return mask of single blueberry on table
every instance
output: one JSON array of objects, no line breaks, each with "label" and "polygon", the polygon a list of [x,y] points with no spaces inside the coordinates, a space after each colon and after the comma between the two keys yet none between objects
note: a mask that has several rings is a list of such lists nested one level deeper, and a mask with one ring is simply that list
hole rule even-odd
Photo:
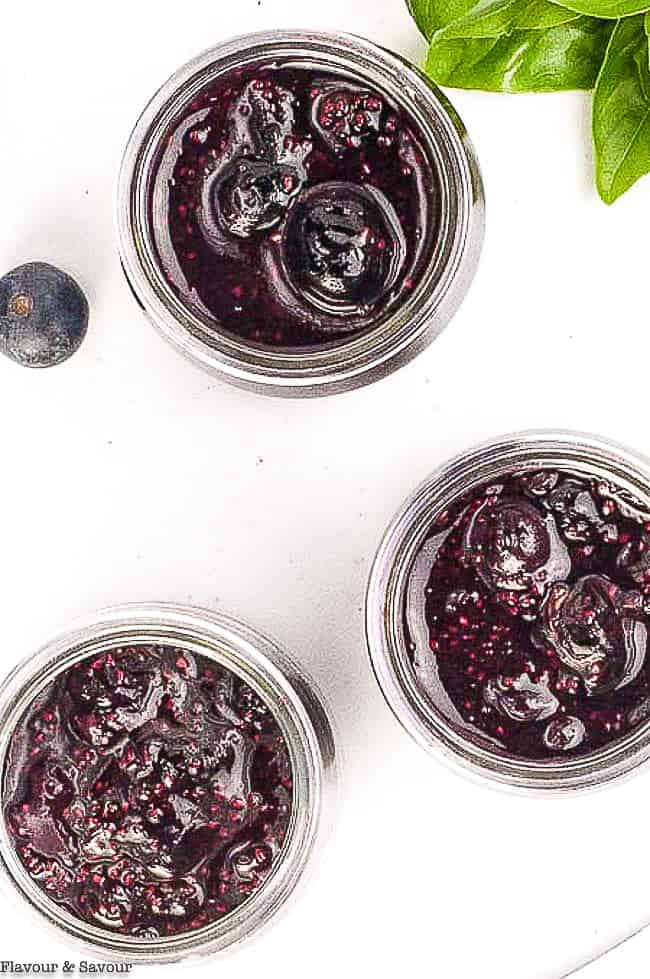
[{"label": "single blueberry on table", "polygon": [[32,368],[51,367],[64,361],[75,353],[86,335],[89,316],[89,308],[85,295],[75,281],[66,273],[48,264],[35,262],[27,264],[13,270],[0,279],[0,351],[20,365]]}]

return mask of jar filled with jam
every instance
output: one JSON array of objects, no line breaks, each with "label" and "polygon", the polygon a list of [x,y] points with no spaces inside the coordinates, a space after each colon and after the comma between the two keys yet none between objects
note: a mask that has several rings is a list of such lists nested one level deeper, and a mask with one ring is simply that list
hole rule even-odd
[{"label": "jar filled with jam", "polygon": [[404,506],[386,535],[375,564],[368,595],[367,624],[372,661],[386,697],[403,724],[420,742],[471,771],[513,786],[554,790],[598,785],[639,766],[650,754],[650,466],[644,458],[597,438],[544,431],[506,438],[466,452],[439,469]]},{"label": "jar filled with jam", "polygon": [[283,905],[302,876],[327,817],[334,770],[334,747],[330,725],[317,693],[302,671],[271,641],[238,622],[199,610],[165,604],[114,608],[56,639],[11,675],[0,691],[0,764],[2,772],[0,858],[10,880],[32,909],[91,951],[130,962],[173,961],[197,953],[219,951],[251,935]]},{"label": "jar filled with jam", "polygon": [[411,358],[443,328],[462,299],[475,269],[483,231],[483,199],[477,164],[461,124],[440,93],[419,72],[394,55],[358,38],[293,31],[248,35],[218,46],[180,70],[159,92],[143,114],[129,142],[123,162],[118,199],[118,224],[123,265],[136,297],[163,334],[192,359],[234,383],[273,394],[312,395],[336,392],[374,380]]}]

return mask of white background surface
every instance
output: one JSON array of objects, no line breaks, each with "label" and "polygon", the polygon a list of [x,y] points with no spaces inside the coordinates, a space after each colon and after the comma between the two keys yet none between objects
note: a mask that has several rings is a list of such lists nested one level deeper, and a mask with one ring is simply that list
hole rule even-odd
[{"label": "white background surface", "polygon": [[[2,421],[1,673],[77,616],[114,602],[154,599],[188,601],[232,612],[276,636],[309,666],[334,703],[347,758],[338,826],[307,889],[265,936],[226,960],[204,962],[200,971],[245,977],[420,974],[430,976],[553,979],[650,916],[647,827],[650,772],[599,794],[559,801],[519,798],[471,784],[435,763],[410,741],[386,709],[369,670],[363,637],[362,602],[369,566],[383,529],[402,500],[439,461],[479,440],[528,426],[588,429],[650,453],[647,228],[650,180],[608,210],[592,190],[588,98],[578,95],[512,97],[452,92],[480,154],[488,199],[487,243],[475,287],[451,326],[414,364],[375,386],[333,399],[309,402],[269,400],[224,387],[178,357],[142,318],[121,275],[113,236],[112,197],[121,151],[135,117],[158,85],[190,56],[234,33],[279,26],[316,26],[362,33],[418,60],[425,49],[400,0],[225,0],[32,3],[4,4],[0,66],[0,266],[4,271],[28,260],[49,260],[78,276],[92,303],[92,324],[83,348],[68,364],[50,371],[30,372],[1,359],[0,414]],[[71,951],[32,919],[14,898],[0,897],[0,959],[62,961]],[[583,974],[598,979],[649,975],[650,935]]]}]

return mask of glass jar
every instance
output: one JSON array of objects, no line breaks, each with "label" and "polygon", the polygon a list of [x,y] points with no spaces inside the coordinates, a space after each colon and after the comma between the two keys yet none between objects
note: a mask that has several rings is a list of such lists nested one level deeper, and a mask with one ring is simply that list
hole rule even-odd
[{"label": "glass jar", "polygon": [[50,898],[29,875],[18,856],[4,817],[0,819],[0,856],[5,873],[23,899],[45,920],[60,929],[91,953],[131,963],[175,961],[190,956],[220,951],[247,938],[268,922],[285,903],[300,881],[330,820],[335,780],[335,752],[332,731],[321,698],[300,667],[271,641],[240,622],[212,612],[177,605],[147,604],[115,607],[81,623],[57,638],[15,669],[0,689],[0,763],[2,767],[3,811],[9,794],[8,753],[15,728],[53,680],[78,662],[124,646],[169,646],[217,663],[247,685],[268,706],[282,734],[290,762],[293,797],[286,835],[268,877],[245,901],[211,924],[166,937],[145,937],[113,933],[83,920]]},{"label": "glass jar", "polygon": [[[469,449],[437,469],[404,504],[388,529],[375,560],[368,587],[366,610],[367,637],[372,664],[383,694],[400,722],[421,746],[465,772],[513,788],[556,792],[600,785],[634,770],[650,756],[650,714],[640,714],[641,723],[600,747],[573,756],[559,752],[548,758],[527,758],[488,737],[456,708],[440,678],[439,668],[434,664],[429,685],[418,682],[415,666],[431,658],[427,614],[416,610],[425,606],[425,590],[434,584],[433,526],[447,513],[456,513],[465,498],[479,487],[496,486],[509,475],[551,470],[569,479],[571,474],[597,481],[608,494],[612,485],[623,509],[632,502],[642,530],[644,509],[650,509],[650,462],[629,450],[599,438],[574,433],[542,431],[509,436]],[[554,580],[566,576],[566,567]],[[641,648],[645,653],[645,631]]]},{"label": "glass jar", "polygon": [[[419,71],[399,57],[357,37],[304,31],[272,31],[239,37],[216,46],[179,70],[155,95],[138,122],[126,148],[118,187],[117,224],[122,264],[136,298],[155,326],[182,354],[229,382],[258,392],[289,396],[313,396],[340,392],[376,380],[410,360],[439,334],[461,303],[473,277],[483,238],[484,214],[483,188],[476,160],[462,123],[444,96]],[[168,143],[172,126],[208,87],[226,73],[262,63],[320,70],[371,86],[407,115],[421,136],[437,182],[439,225],[429,260],[414,288],[371,328],[342,340],[297,347],[275,347],[243,339],[180,297],[163,272],[152,229],[160,221],[161,201],[152,200],[161,147]]]}]

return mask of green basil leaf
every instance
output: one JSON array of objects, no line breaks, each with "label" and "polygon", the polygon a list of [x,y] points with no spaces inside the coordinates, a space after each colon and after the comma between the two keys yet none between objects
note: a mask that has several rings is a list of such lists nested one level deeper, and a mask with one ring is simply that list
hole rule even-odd
[{"label": "green basil leaf", "polygon": [[547,0],[487,0],[478,0],[463,18],[449,25],[445,32],[445,39],[460,38],[497,38],[517,31],[530,30],[545,30],[577,20],[581,16]]},{"label": "green basil leaf", "polygon": [[642,176],[650,171],[650,68],[648,62],[648,37],[644,28],[644,17],[620,19],[615,28],[596,85],[593,107],[593,131],[596,161],[597,186],[602,199],[607,203],[612,203],[627,190]]},{"label": "green basil leaf", "polygon": [[615,20],[621,18],[631,16],[650,9],[650,0],[554,0],[563,6],[578,13],[590,16]]},{"label": "green basil leaf", "polygon": [[[510,92],[552,91],[592,88],[603,60],[613,25],[609,22],[580,16],[566,17],[556,4],[516,0],[504,5],[503,0],[489,0],[472,13],[434,34],[426,61],[426,70],[437,83],[448,86]],[[502,17],[502,31],[496,29],[498,19]],[[520,29],[521,22],[528,25],[526,29]]]},{"label": "green basil leaf", "polygon": [[464,16],[475,4],[476,0],[407,0],[407,6],[417,25],[426,38],[430,39],[434,32],[443,27]]}]

